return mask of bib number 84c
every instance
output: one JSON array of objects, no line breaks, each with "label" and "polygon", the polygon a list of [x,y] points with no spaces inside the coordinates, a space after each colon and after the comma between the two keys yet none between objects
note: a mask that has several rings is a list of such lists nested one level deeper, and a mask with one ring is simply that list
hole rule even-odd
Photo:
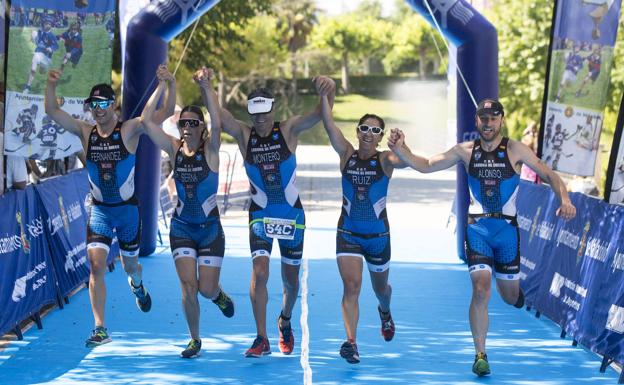
[{"label": "bib number 84c", "polygon": [[296,227],[296,220],[285,219],[277,218],[266,218],[266,216],[263,220],[265,233],[268,237],[276,239],[285,239],[290,240],[294,239]]}]

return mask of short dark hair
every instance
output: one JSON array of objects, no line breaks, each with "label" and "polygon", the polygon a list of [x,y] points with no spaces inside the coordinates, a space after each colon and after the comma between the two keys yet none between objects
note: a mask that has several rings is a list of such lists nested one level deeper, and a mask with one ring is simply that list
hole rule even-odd
[{"label": "short dark hair", "polygon": [[358,123],[358,126],[362,124],[363,124],[364,121],[370,118],[376,119],[377,120],[379,124],[381,129],[384,130],[385,128],[385,123],[383,119],[379,116],[375,114],[371,114],[367,113],[361,117]]},{"label": "short dark hair", "polygon": [[199,106],[195,105],[187,105],[181,110],[180,115],[181,117],[184,112],[191,112],[197,114],[200,120],[205,123],[204,115],[202,110]]}]

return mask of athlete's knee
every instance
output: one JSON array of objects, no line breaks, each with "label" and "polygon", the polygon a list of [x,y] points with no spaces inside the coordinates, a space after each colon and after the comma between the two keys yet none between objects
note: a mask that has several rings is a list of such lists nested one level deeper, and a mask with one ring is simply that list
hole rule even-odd
[{"label": "athlete's knee", "polygon": [[264,264],[265,263],[254,263],[252,274],[252,280],[257,284],[261,284],[266,285],[269,275],[269,270],[268,263]]},{"label": "athlete's knee", "polygon": [[485,301],[489,300],[491,293],[491,286],[490,282],[482,281],[473,282],[473,290],[472,295],[473,299],[479,302]]},{"label": "athlete's knee", "polygon": [[90,271],[92,275],[98,275],[96,276],[104,275],[106,271],[107,267],[106,258],[104,258],[93,256],[89,256]]},{"label": "athlete's knee", "polygon": [[198,292],[198,285],[196,280],[192,279],[187,280],[185,279],[181,279],[180,284],[182,290],[183,296],[184,297],[196,297]]},{"label": "athlete's knee", "polygon": [[124,263],[123,264],[124,270],[126,274],[131,275],[136,273],[141,270],[141,266],[138,260],[138,257],[124,257],[123,259]]},{"label": "athlete's knee", "polygon": [[199,291],[202,296],[208,299],[212,299],[216,297],[220,291],[220,287],[218,282],[200,282],[199,287]]},{"label": "athlete's knee", "polygon": [[344,292],[345,296],[359,295],[361,288],[361,279],[360,279],[348,277],[347,278],[343,278],[343,282]]}]

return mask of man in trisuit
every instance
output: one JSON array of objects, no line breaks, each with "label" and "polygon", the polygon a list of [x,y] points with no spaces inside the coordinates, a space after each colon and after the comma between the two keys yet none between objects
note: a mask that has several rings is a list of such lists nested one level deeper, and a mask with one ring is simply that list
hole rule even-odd
[{"label": "man in trisuit", "polygon": [[[267,88],[259,88],[248,94],[248,111],[251,121],[251,125],[235,119],[230,112],[222,108],[220,114],[224,131],[235,138],[245,160],[244,164],[250,183],[252,201],[249,210],[249,234],[253,268],[250,286],[250,295],[256,326],[257,336],[252,345],[245,353],[245,357],[260,357],[271,353],[266,330],[267,283],[269,272],[269,259],[274,239],[278,239],[281,255],[281,269],[283,285],[283,296],[282,309],[278,318],[279,348],[284,355],[292,353],[294,346],[294,337],[290,320],[299,289],[299,272],[302,255],[305,224],[305,216],[295,184],[296,159],[295,154],[299,135],[319,122],[321,118],[321,108],[320,101],[315,110],[303,115],[297,115],[280,122],[275,120],[275,98]],[[316,88],[325,90],[333,106],[336,84],[329,78],[320,76],[314,79]]]},{"label": "man in trisuit", "polygon": [[402,131],[393,128],[388,144],[400,159],[416,170],[427,173],[445,169],[461,163],[468,174],[470,202],[466,232],[466,252],[472,286],[472,297],[469,314],[471,329],[476,353],[472,371],[479,376],[489,375],[490,370],[485,347],[486,336],[489,324],[488,305],[491,292],[491,280],[494,272],[498,291],[505,302],[521,309],[524,304],[524,296],[519,283],[520,262],[518,229],[516,218],[516,198],[518,191],[520,169],[524,163],[535,171],[544,183],[548,183],[560,202],[557,215],[568,221],[576,215],[576,209],[570,200],[565,185],[559,176],[538,159],[531,149],[522,143],[502,136],[501,131],[504,121],[503,105],[495,99],[484,99],[478,104],[476,122],[479,138],[474,141],[460,143],[443,153],[429,157],[412,153],[405,143],[405,137]]},{"label": "man in trisuit", "polygon": [[[121,254],[121,260],[138,307],[145,313],[151,309],[151,298],[142,281],[142,267],[138,261],[140,228],[139,209],[134,187],[135,159],[140,136],[145,130],[138,117],[122,122],[115,112],[116,94],[109,84],[100,84],[93,86],[86,101],[97,124],[92,125],[84,121],[76,119],[60,108],[57,101],[56,86],[63,73],[57,70],[49,70],[45,99],[45,113],[60,125],[80,138],[86,155],[86,165],[93,202],[87,229],[87,252],[90,264],[89,292],[95,327],[86,342],[86,347],[94,347],[112,341],[105,326],[105,312],[106,290],[104,276],[107,267],[106,263],[115,228]],[[153,119],[158,125],[174,112],[175,99],[167,97],[163,105],[154,115]],[[175,81],[169,80],[167,96],[174,95]]]}]

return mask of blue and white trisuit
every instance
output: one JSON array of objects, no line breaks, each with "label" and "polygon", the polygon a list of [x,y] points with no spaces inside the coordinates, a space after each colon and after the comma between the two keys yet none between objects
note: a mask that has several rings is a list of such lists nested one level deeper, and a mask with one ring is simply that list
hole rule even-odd
[{"label": "blue and white trisuit", "polygon": [[305,225],[305,215],[295,183],[296,175],[296,155],[290,151],[280,127],[280,122],[275,122],[269,136],[261,137],[253,127],[248,142],[245,157],[245,169],[250,182],[251,196],[252,200],[249,209],[250,243],[252,259],[261,256],[270,256],[274,239],[278,239],[282,263],[293,265],[300,265],[302,256]]},{"label": "blue and white trisuit", "polygon": [[510,162],[508,154],[508,138],[503,138],[498,147],[489,153],[482,148],[480,139],[475,140],[468,169],[468,182],[470,193],[470,203],[468,213],[468,222],[466,230],[466,252],[468,259],[469,271],[487,270],[491,272],[493,268],[498,279],[511,280],[519,280],[519,236],[516,218],[516,200],[520,178]]},{"label": "blue and white trisuit", "polygon": [[380,152],[367,159],[360,159],[356,150],[350,157],[342,171],[343,205],[337,228],[336,247],[337,258],[344,255],[354,255],[364,257],[371,272],[383,272],[389,268],[391,247],[390,242],[390,234],[386,208],[387,194],[389,178],[384,172],[380,160]]},{"label": "blue and white trisuit", "polygon": [[211,170],[208,164],[203,141],[198,149],[193,155],[185,155],[181,145],[175,154],[173,173],[178,196],[178,202],[171,220],[170,243],[174,260],[185,257],[196,258],[199,266],[221,267],[225,248],[225,238],[220,219],[217,203],[218,177],[218,170]]},{"label": "blue and white trisuit", "polygon": [[86,157],[86,163],[93,202],[89,218],[87,236],[87,247],[109,249],[114,235],[112,230],[115,230],[122,256],[127,257],[139,256],[140,223],[138,203],[134,189],[135,155],[129,152],[122,139],[121,130],[122,122],[118,122],[111,134],[106,137],[100,136],[95,125],[92,129],[88,141]]}]

